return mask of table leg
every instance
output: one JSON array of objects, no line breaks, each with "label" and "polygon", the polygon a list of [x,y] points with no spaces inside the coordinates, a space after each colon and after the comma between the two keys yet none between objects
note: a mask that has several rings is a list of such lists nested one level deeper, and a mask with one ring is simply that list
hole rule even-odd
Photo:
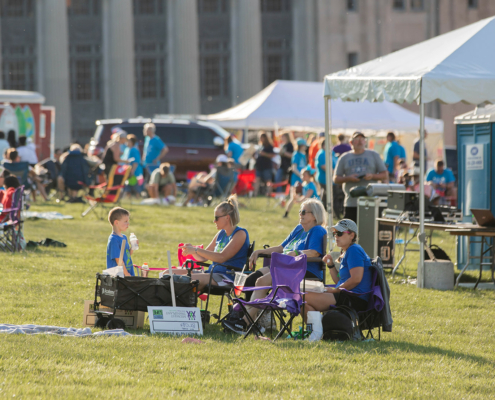
[{"label": "table leg", "polygon": [[456,280],[455,287],[458,287],[460,280],[461,277],[467,268],[469,264],[470,258],[470,251],[471,239],[472,238],[468,237],[467,256],[466,262],[464,266],[461,271]]},{"label": "table leg", "polygon": [[[395,275],[395,273],[404,259],[406,255],[407,243],[407,227],[405,231],[404,245],[403,254],[399,261],[397,263],[392,272],[392,277],[396,276]],[[395,247],[395,244],[394,245]]]},{"label": "table leg", "polygon": [[474,286],[473,290],[477,290],[476,289],[481,280],[482,276],[483,263],[484,255],[484,245],[485,239],[483,236],[481,239],[481,240],[480,263],[479,268],[479,276]]}]

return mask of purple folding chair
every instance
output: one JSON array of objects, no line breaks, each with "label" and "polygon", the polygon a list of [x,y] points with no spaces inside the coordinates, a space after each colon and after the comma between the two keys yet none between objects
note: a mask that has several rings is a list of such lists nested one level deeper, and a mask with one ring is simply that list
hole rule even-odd
[{"label": "purple folding chair", "polygon": [[[272,253],[270,273],[272,277],[272,286],[260,287],[245,287],[244,291],[267,289],[272,289],[272,291],[266,298],[250,301],[246,301],[242,299],[232,299],[235,303],[239,304],[251,324],[244,338],[246,338],[254,329],[257,336],[261,334],[257,326],[257,322],[262,317],[266,310],[270,310],[275,317],[280,321],[281,329],[276,336],[274,340],[275,342],[285,331],[292,337],[290,328],[295,317],[300,314],[300,309],[303,303],[303,293],[300,292],[300,284],[306,274],[307,264],[307,257],[305,254],[295,257],[276,253]],[[263,310],[254,322],[247,312],[245,306],[249,306]],[[290,317],[286,323],[284,316],[284,310],[290,314]]]},{"label": "purple folding chair", "polygon": [[0,235],[0,250],[10,251],[14,253],[21,250],[20,241],[22,229],[22,221],[20,218],[20,213],[22,210],[22,206],[24,186],[21,186],[16,189],[13,196],[11,208],[2,210],[4,213],[8,212],[8,217],[4,222],[0,223],[0,230],[4,233]]}]

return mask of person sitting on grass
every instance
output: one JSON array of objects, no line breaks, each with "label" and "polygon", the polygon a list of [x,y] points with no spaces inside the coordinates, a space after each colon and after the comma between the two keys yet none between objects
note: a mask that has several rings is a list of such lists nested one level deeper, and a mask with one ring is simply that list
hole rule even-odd
[{"label": "person sitting on grass", "polygon": [[162,163],[159,168],[155,169],[151,175],[148,187],[148,192],[151,199],[158,199],[161,194],[163,198],[162,202],[165,204],[174,203],[177,193],[177,189],[175,177],[170,170],[170,163]]},{"label": "person sitting on grass", "polygon": [[[29,167],[28,177],[35,185],[38,190],[45,201],[47,201],[47,195],[44,187],[40,179],[32,167]],[[14,164],[21,162],[18,152],[15,148],[11,148],[7,150],[7,161],[3,165],[7,170],[9,163]],[[32,191],[33,199],[36,202],[35,195],[35,191]]]},{"label": "person sitting on grass", "polygon": [[112,227],[112,232],[108,238],[107,251],[107,268],[113,268],[120,265],[120,255],[122,243],[125,239],[125,249],[123,257],[123,264],[126,266],[123,268],[124,276],[135,276],[133,264],[131,257],[133,252],[130,248],[128,239],[123,233],[128,229],[129,225],[130,213],[125,209],[120,207],[116,207],[109,211],[108,220]]},{"label": "person sitting on grass", "polygon": [[[306,199],[302,204],[299,213],[300,218],[299,223],[284,241],[278,246],[272,247],[262,250],[258,250],[254,251],[249,260],[250,266],[254,269],[256,261],[261,254],[281,253],[295,257],[304,253],[308,257],[319,257],[323,255],[325,251],[323,246],[324,238],[327,234],[326,230],[323,226],[326,222],[326,214],[322,203],[316,199]],[[252,274],[248,279],[253,280],[257,278],[255,286],[272,286],[272,279],[269,267],[263,267]],[[323,273],[318,262],[308,262],[305,278],[323,280]],[[223,326],[236,333],[242,334],[247,330],[249,321],[246,316],[235,323],[225,322]],[[260,289],[262,290],[255,290],[251,296],[251,301],[266,297],[268,290]],[[260,309],[248,306],[246,309],[253,320],[255,319]],[[260,324],[265,325],[265,320]]]},{"label": "person sitting on grass", "polygon": [[197,205],[203,195],[211,188],[214,183],[215,179],[216,169],[213,168],[209,174],[205,172],[200,172],[193,177],[188,185],[188,189],[187,196],[185,200],[182,205],[184,207],[188,206]]},{"label": "person sitting on grass", "polygon": [[[224,265],[242,268],[246,262],[248,249],[250,244],[247,230],[238,226],[240,218],[237,199],[237,195],[231,195],[228,199],[217,206],[214,211],[214,223],[219,232],[215,235],[213,239],[206,249],[198,248],[188,243],[181,247],[184,256],[192,255],[197,262],[212,261],[210,268],[204,273],[200,273],[192,274],[192,280],[199,280],[198,291],[203,291],[210,281],[210,275],[213,271],[212,282],[212,286],[222,282],[225,277],[233,281],[234,277]],[[217,264],[223,264],[218,266],[212,271]]]},{"label": "person sitting on grass", "polygon": [[[336,245],[341,248],[341,255],[339,259],[341,263],[340,270],[337,272],[332,256],[328,253],[322,260],[327,264],[332,280],[336,283],[336,287],[327,287],[325,293],[306,292],[303,320],[307,321],[308,312],[317,311],[325,311],[334,305],[345,305],[350,307],[358,312],[367,310],[372,285],[371,260],[362,247],[356,243],[357,239],[358,231],[356,223],[349,219],[343,219],[333,226],[332,230],[336,241]],[[361,295],[351,295],[340,289],[345,289],[354,293],[364,293]],[[319,337],[315,338],[310,338],[310,340],[317,340],[321,339],[321,331]]]},{"label": "person sitting on grass", "polygon": [[[5,210],[11,208],[14,194],[16,190],[20,185],[18,179],[14,176],[7,176],[4,180],[5,190],[0,191],[0,204],[2,204],[2,209]],[[8,219],[9,212],[2,212],[0,215],[0,222],[3,222]]]}]

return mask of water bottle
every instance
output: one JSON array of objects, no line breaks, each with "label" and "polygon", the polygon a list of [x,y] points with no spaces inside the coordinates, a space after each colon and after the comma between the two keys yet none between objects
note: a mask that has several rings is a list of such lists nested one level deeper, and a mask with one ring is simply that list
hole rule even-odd
[{"label": "water bottle", "polygon": [[138,240],[136,235],[133,233],[132,232],[130,236],[131,250],[135,251],[138,250],[139,250]]}]

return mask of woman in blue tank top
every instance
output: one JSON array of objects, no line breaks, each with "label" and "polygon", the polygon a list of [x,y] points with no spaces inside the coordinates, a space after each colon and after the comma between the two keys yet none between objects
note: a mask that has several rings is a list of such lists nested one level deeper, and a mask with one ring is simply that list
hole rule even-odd
[{"label": "woman in blue tank top", "polygon": [[214,223],[219,231],[205,250],[195,247],[188,243],[181,247],[184,255],[192,255],[198,261],[213,261],[211,267],[204,273],[200,273],[192,274],[192,280],[199,280],[199,290],[202,291],[207,284],[208,286],[210,279],[210,274],[214,267],[212,284],[224,281],[224,275],[233,281],[234,276],[226,266],[243,268],[247,260],[247,252],[250,245],[248,231],[237,226],[240,220],[238,205],[236,195],[232,195],[228,199],[217,206],[214,211]]}]

